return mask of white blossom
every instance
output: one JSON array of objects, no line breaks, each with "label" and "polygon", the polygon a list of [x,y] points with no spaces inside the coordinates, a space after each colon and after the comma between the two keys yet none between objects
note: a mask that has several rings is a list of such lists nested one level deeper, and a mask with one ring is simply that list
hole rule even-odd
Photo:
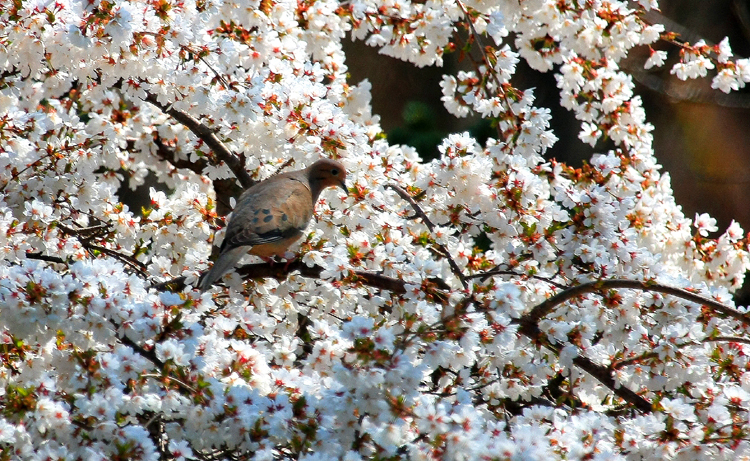
[{"label": "white blossom", "polygon": [[[723,231],[708,213],[686,217],[672,194],[669,174],[659,166],[644,105],[621,61],[638,45],[658,47],[670,34],[663,25],[646,23],[642,13],[659,6],[656,1],[410,1],[82,2],[12,1],[0,17],[0,328],[0,451],[12,459],[182,459],[223,458],[327,460],[404,459],[740,459],[750,453],[746,440],[750,410],[746,308],[734,306],[732,298],[750,267],[747,236],[736,221]],[[321,157],[336,157],[346,166],[348,195],[324,191],[306,230],[283,259],[269,262],[248,255],[219,287],[203,294],[192,288],[211,262],[212,247],[222,245],[229,210],[236,202],[234,187],[308,165]],[[420,66],[441,66],[447,53],[457,53],[467,67],[441,77],[441,101],[452,116],[486,118],[495,131],[481,142],[463,128],[445,136],[433,161],[422,160],[414,147],[389,144],[371,105],[372,83],[351,81],[343,42],[358,39],[383,54]],[[577,168],[544,156],[558,140],[553,115],[515,75],[521,65],[554,75],[562,106],[580,122],[579,139],[595,148],[608,144]],[[713,87],[731,93],[750,83],[750,60],[735,58],[726,38],[717,45],[683,43],[672,73],[681,79],[711,77]],[[133,188],[150,187],[144,210],[129,206]],[[652,48],[644,68],[665,65],[670,53]]]}]

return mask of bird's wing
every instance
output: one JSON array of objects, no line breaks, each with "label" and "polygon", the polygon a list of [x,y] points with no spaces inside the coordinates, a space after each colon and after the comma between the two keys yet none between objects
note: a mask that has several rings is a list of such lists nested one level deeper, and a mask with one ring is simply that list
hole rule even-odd
[{"label": "bird's wing", "polygon": [[231,249],[242,246],[256,246],[277,243],[287,240],[291,243],[302,234],[313,214],[313,206],[309,183],[304,175],[299,175],[295,173],[280,175],[260,183],[249,189],[240,197],[228,227],[226,235],[221,247],[222,253]]}]

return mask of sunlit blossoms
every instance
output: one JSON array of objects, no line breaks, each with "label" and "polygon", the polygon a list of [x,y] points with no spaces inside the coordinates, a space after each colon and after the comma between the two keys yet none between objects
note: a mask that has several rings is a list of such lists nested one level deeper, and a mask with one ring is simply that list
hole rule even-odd
[{"label": "sunlit blossoms", "polygon": [[[721,91],[739,90],[750,80],[748,60],[734,59],[728,40],[716,45],[680,43],[661,25],[644,23],[641,12],[657,7],[656,2],[519,0],[477,1],[92,1],[12,1],[0,15],[0,459],[166,459],[340,460],[387,459],[740,459],[750,456],[749,314],[731,300],[749,267],[748,240],[737,222],[722,231],[707,213],[686,218],[672,196],[669,176],[660,170],[644,108],[620,62],[635,47],[647,48],[646,68],[663,66],[668,53],[650,48],[660,40],[680,47],[672,72],[681,79],[707,77]],[[303,168],[321,157],[337,158],[348,168],[348,193],[325,190],[305,236],[291,248],[297,259],[270,263],[249,255],[215,287],[203,294],[193,287],[211,263],[212,247],[223,240],[226,217],[241,189],[283,170]],[[483,144],[466,133],[450,133],[439,146],[440,158],[424,162],[411,147],[388,144],[370,107],[370,83],[350,81],[342,42],[353,38],[417,66],[441,65],[446,54],[459,52],[466,67],[442,79],[442,101],[452,115],[489,118],[496,133]],[[576,168],[544,156],[557,139],[550,109],[536,106],[533,89],[518,87],[514,75],[521,60],[537,71],[554,73],[562,104],[581,122],[579,139],[594,146],[604,138],[615,146]],[[149,183],[149,205],[131,210],[128,190]]]}]

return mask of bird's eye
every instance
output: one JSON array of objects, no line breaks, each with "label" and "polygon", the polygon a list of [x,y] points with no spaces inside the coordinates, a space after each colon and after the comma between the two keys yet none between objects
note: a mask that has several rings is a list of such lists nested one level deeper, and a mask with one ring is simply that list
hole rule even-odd
[{"label": "bird's eye", "polygon": [[334,167],[331,171],[331,174],[334,176],[338,176],[339,172],[339,170],[335,168]]}]

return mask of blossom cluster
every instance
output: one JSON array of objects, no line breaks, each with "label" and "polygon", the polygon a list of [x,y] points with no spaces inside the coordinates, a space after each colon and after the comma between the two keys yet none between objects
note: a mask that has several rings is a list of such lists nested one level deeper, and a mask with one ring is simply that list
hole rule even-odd
[{"label": "blossom cluster", "polygon": [[[750,266],[747,237],[736,222],[720,234],[710,215],[684,216],[652,149],[652,130],[629,75],[618,64],[632,49],[674,39],[662,26],[643,22],[642,12],[658,6],[656,1],[450,0],[109,1],[34,0],[12,3],[0,15],[0,459],[254,459],[343,460],[384,459],[750,459],[750,375],[746,355],[750,342],[750,315],[731,300]],[[220,241],[237,191],[287,168],[301,168],[321,157],[337,158],[347,167],[349,195],[330,189],[322,194],[305,236],[292,249],[298,260],[274,266],[251,256],[204,294],[193,287]],[[446,136],[437,159],[425,162],[412,147],[388,144],[370,105],[370,83],[349,81],[342,41],[351,37],[418,66],[441,65],[445,54],[460,51],[473,67],[442,78],[443,104],[455,115],[489,118],[498,134],[482,145],[466,132]],[[539,72],[554,72],[563,106],[581,122],[580,139],[595,146],[606,137],[615,146],[576,168],[543,156],[557,140],[550,110],[535,106],[534,90],[514,87],[512,79],[521,60]],[[747,62],[734,59],[727,41],[715,46],[681,44],[680,60],[672,70],[681,78],[706,76],[715,67],[714,86],[728,92],[750,81]],[[150,206],[130,210],[125,195],[149,180]],[[664,51],[654,51],[645,66],[664,65]]]}]

